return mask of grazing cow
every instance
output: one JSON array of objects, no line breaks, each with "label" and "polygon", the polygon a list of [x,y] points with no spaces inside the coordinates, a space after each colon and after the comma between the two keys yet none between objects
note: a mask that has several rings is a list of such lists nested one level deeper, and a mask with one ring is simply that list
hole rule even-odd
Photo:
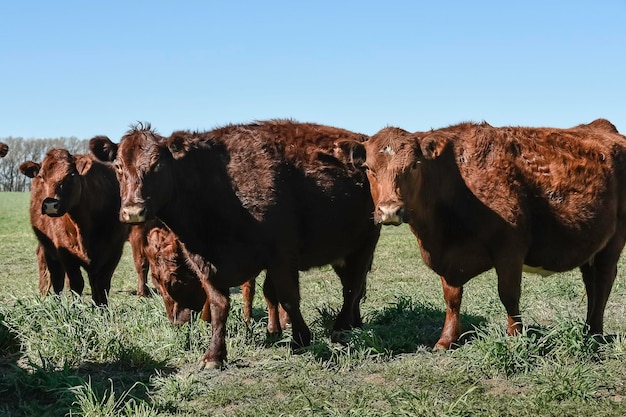
[{"label": "grazing cow", "polygon": [[[84,281],[80,268],[85,268],[89,279],[93,301],[98,305],[106,305],[112,276],[121,256],[124,244],[129,234],[129,225],[119,221],[119,210],[120,204],[119,187],[113,167],[98,161],[91,155],[73,155],[63,149],[54,149],[49,151],[41,163],[29,161],[21,164],[19,168],[21,173],[32,178],[30,209],[31,224],[38,240],[37,255],[40,273],[39,289],[43,296],[47,294],[51,285],[55,293],[59,293],[64,287],[66,275],[71,290],[81,294],[84,288]],[[145,279],[140,272],[138,292],[145,291]],[[141,266],[136,264],[137,270],[141,272]],[[145,262],[136,257],[136,262]]]},{"label": "grazing cow", "polygon": [[[182,324],[190,321],[192,311],[202,312],[201,318],[206,321],[210,320],[210,301],[205,292],[201,282],[201,277],[206,276],[210,273],[212,266],[200,257],[189,253],[173,232],[163,223],[156,218],[141,225],[136,225],[132,227],[142,229],[142,246],[149,264],[153,283],[162,296],[169,320],[175,324]],[[241,284],[244,318],[249,322],[252,317],[252,307],[255,290],[255,278]],[[284,316],[280,325],[285,327]]]},{"label": "grazing cow", "polygon": [[610,122],[603,119],[569,129],[513,127],[494,128],[487,124],[464,123],[433,131],[412,133],[393,127],[384,128],[365,143],[371,190],[376,207],[374,217],[376,223],[397,225],[406,220],[417,239],[424,262],[441,276],[446,307],[446,317],[443,331],[434,349],[447,349],[460,335],[459,313],[463,286],[469,279],[491,268],[497,270],[499,295],[508,315],[507,333],[511,335],[521,331],[519,304],[522,271],[526,265],[533,271],[548,273],[580,268],[588,297],[587,325],[590,333],[602,333],[604,309],[616,275],[616,265],[626,239],[626,140]]},{"label": "grazing cow", "polygon": [[0,157],[5,157],[8,152],[9,149],[7,144],[0,142]]},{"label": "grazing cow", "polygon": [[[366,275],[370,268],[380,228],[371,221],[374,206],[364,170],[339,157],[348,154],[343,145],[349,141],[361,144],[367,137],[344,130],[320,125],[283,120],[274,120],[243,125],[231,125],[208,132],[176,132],[166,139],[145,126],[137,126],[126,134],[118,145],[102,139],[91,140],[90,149],[101,159],[115,161],[122,195],[121,220],[131,223],[140,223],[157,216],[173,230],[190,252],[199,255],[213,266],[202,283],[211,298],[212,343],[203,358],[203,366],[220,367],[226,356],[224,333],[229,304],[228,287],[239,285],[266,269],[264,292],[270,311],[276,312],[280,302],[291,320],[294,347],[309,346],[311,334],[301,315],[298,271],[330,263],[343,282],[344,303],[333,329],[338,332],[362,325],[359,302],[364,294]],[[267,324],[269,333],[280,333],[278,314]]]}]

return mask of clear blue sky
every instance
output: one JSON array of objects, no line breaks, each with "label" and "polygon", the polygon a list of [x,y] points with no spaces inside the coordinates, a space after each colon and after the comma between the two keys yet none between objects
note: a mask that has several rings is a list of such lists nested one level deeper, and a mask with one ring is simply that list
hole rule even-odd
[{"label": "clear blue sky", "polygon": [[103,134],[117,142],[135,121],[148,121],[163,135],[177,129],[209,129],[226,124],[273,118],[289,118],[338,126],[371,135],[388,124],[414,131],[441,127],[467,120],[486,121],[493,125],[518,125],[566,127],[605,117],[626,134],[626,0],[514,1],[325,1],[117,1],[48,1],[8,0],[0,4],[0,137],[42,138],[75,136],[81,139]]}]

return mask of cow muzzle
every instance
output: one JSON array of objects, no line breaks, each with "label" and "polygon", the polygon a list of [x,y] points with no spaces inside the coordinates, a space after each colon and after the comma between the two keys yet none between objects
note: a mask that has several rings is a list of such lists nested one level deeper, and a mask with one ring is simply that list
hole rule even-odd
[{"label": "cow muzzle", "polygon": [[375,214],[375,219],[376,223],[386,225],[392,225],[397,226],[403,223],[405,216],[404,204],[398,203],[391,203],[389,204],[382,204],[377,207]]},{"label": "cow muzzle", "polygon": [[146,208],[142,205],[134,205],[130,206],[124,206],[120,211],[120,220],[123,222],[133,224],[144,223],[146,220]]},{"label": "cow muzzle", "polygon": [[41,212],[45,215],[52,217],[58,217],[64,215],[59,211],[60,201],[54,198],[48,197],[43,200]]}]

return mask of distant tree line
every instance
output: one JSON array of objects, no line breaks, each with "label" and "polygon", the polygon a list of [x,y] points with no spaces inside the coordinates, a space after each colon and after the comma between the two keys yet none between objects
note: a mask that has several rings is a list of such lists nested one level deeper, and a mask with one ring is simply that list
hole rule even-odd
[{"label": "distant tree line", "polygon": [[0,191],[28,191],[30,188],[30,179],[19,172],[19,165],[26,161],[30,161],[41,162],[50,149],[59,148],[67,149],[70,153],[75,154],[85,153],[89,152],[89,141],[86,139],[79,139],[75,137],[66,137],[47,139],[26,139],[19,137],[6,137],[0,138],[0,142],[4,142],[8,145],[9,149],[8,153],[5,157],[0,159]]}]

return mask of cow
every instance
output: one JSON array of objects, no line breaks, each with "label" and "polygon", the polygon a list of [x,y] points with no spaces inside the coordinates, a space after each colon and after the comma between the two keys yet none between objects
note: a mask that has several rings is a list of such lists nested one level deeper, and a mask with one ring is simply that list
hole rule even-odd
[{"label": "cow", "polygon": [[8,152],[9,149],[7,144],[0,142],[0,158],[5,157]]},{"label": "cow", "polygon": [[[157,216],[172,229],[190,252],[202,257],[213,266],[201,281],[211,300],[211,343],[202,360],[202,367],[220,368],[226,358],[225,325],[229,307],[229,287],[237,286],[266,269],[264,292],[270,311],[276,312],[279,303],[286,310],[292,326],[292,347],[296,349],[310,345],[311,333],[300,312],[299,270],[330,264],[342,281],[344,304],[335,322],[333,333],[337,339],[345,331],[362,325],[360,307],[380,230],[371,220],[374,208],[365,171],[341,155],[353,155],[343,146],[351,141],[362,143],[366,136],[337,128],[288,120],[270,120],[243,124],[233,124],[205,132],[178,131],[167,137],[160,136],[147,124],[137,124],[117,143],[100,139],[91,141],[90,148],[98,158],[114,162],[120,182],[122,201],[120,219],[129,223],[142,223]],[[268,322],[268,333],[280,334],[279,314],[273,314]]]},{"label": "cow", "polygon": [[526,269],[546,274],[580,268],[588,297],[586,329],[593,334],[602,334],[604,310],[617,272],[616,265],[626,239],[626,140],[608,120],[600,119],[588,124],[566,129],[518,127],[493,127],[486,123],[463,123],[436,130],[412,133],[395,127],[385,127],[366,142],[366,165],[375,206],[374,221],[379,224],[397,225],[406,222],[417,239],[423,261],[441,277],[446,308],[446,317],[441,335],[434,348],[445,350],[460,337],[460,310],[464,283],[475,276],[494,267],[498,278],[498,293],[507,313],[507,334],[519,334],[522,325],[519,306],[522,271]]},{"label": "cow", "polygon": [[[199,256],[190,253],[171,230],[162,222],[158,219],[154,219],[142,225],[135,225],[131,227],[142,229],[141,246],[148,262],[153,284],[164,300],[167,316],[171,323],[179,325],[190,321],[193,312],[201,312],[201,320],[210,321],[210,300],[205,292],[201,282],[202,277],[210,273],[212,265]],[[253,278],[241,285],[244,318],[249,323],[252,317],[252,309],[256,280]],[[282,329],[288,325],[284,312],[280,319]]]},{"label": "cow", "polygon": [[[84,284],[81,267],[86,269],[94,303],[98,305],[107,305],[112,275],[122,255],[123,246],[129,235],[130,225],[119,221],[119,210],[120,206],[119,185],[113,167],[94,158],[91,154],[73,155],[64,149],[51,149],[41,163],[30,161],[22,163],[19,168],[20,172],[32,179],[30,205],[31,225],[38,241],[37,254],[40,275],[39,288],[41,294],[46,295],[51,287],[57,295],[63,290],[66,277],[72,291],[82,295]],[[138,292],[144,295],[147,291],[146,282],[147,270],[142,271],[146,262],[141,256],[136,256],[135,261],[139,276],[138,283]]]}]

